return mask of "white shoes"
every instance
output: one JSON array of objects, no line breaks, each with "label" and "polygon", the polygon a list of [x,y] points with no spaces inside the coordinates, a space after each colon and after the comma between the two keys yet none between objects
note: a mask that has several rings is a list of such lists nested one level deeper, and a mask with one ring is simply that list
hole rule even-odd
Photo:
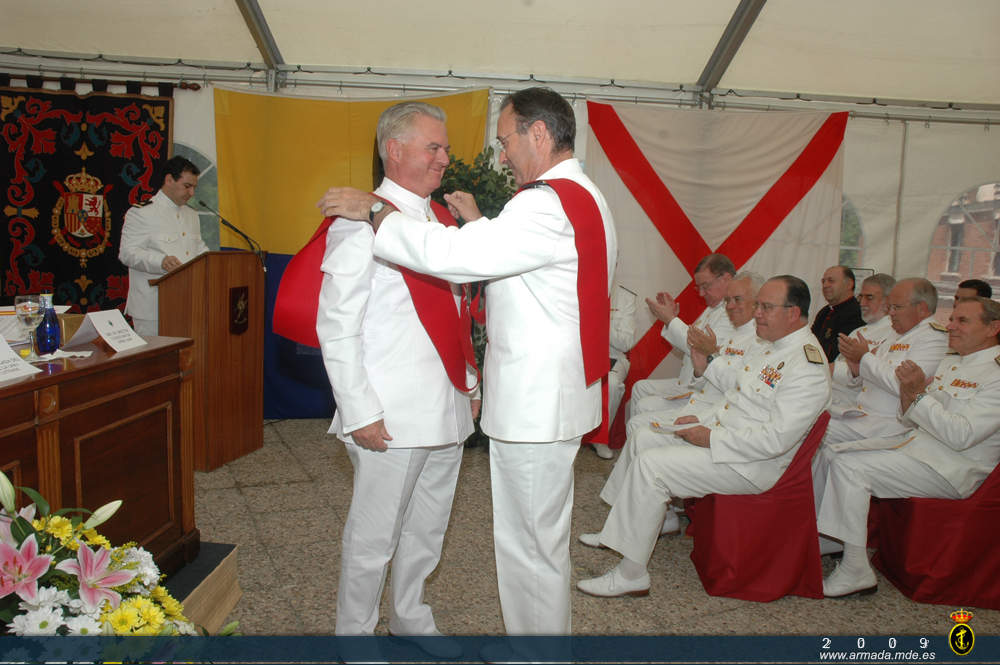
[{"label": "white shoes", "polygon": [[602,459],[609,460],[613,459],[613,453],[607,444],[593,443],[592,447],[597,456]]},{"label": "white shoes", "polygon": [[675,536],[680,534],[680,524],[678,514],[672,508],[668,508],[660,531],[660,536],[668,535],[669,536]]},{"label": "white shoes", "polygon": [[841,561],[829,576],[823,581],[823,588],[824,596],[828,598],[843,598],[855,595],[862,596],[870,595],[877,592],[877,579],[875,573],[868,567],[860,576],[854,576],[844,571]]},{"label": "white shoes", "polygon": [[444,635],[436,629],[431,635],[394,635],[390,633],[393,639],[407,642],[416,646],[432,657],[447,659],[456,659],[462,656],[464,651],[458,642]]},{"label": "white shoes", "polygon": [[578,538],[579,542],[589,547],[603,549],[607,549],[607,547],[600,543],[600,533],[594,533],[590,534],[581,534]]},{"label": "white shoes", "polygon": [[577,588],[582,592],[592,596],[609,598],[629,595],[639,597],[648,595],[650,586],[650,578],[647,572],[636,580],[628,580],[622,575],[619,565],[615,566],[600,577],[578,581]]}]

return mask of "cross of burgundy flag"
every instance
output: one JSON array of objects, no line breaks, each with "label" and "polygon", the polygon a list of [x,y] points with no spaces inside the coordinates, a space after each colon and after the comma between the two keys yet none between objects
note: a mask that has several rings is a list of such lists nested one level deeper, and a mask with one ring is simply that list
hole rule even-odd
[{"label": "cross of burgundy flag", "polygon": [[[753,270],[767,277],[788,273],[803,278],[813,290],[813,311],[817,310],[820,277],[825,268],[838,262],[842,191],[843,139],[848,113],[784,112],[732,112],[668,109],[588,101],[589,127],[586,169],[614,209],[619,242],[619,259],[614,281],[638,293],[641,301],[665,290],[678,300],[681,319],[690,324],[706,307],[693,283],[693,271],[701,258],[715,251],[729,256],[738,270]],[[672,376],[677,363],[664,362],[672,348],[661,336],[662,325],[642,306],[637,307],[637,341],[629,355],[631,363],[623,405],[637,379]],[[613,446],[624,443],[624,412],[621,408],[610,432]]]}]

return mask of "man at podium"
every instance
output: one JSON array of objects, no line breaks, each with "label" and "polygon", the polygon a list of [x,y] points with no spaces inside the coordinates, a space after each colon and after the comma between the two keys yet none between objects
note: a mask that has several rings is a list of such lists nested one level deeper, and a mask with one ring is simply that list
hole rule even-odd
[{"label": "man at podium", "polygon": [[129,290],[125,312],[132,317],[134,330],[141,335],[154,336],[158,334],[158,287],[149,285],[149,281],[179,267],[209,249],[202,239],[199,216],[187,203],[194,195],[200,170],[187,159],[178,156],[166,161],[164,181],[160,190],[151,198],[136,204],[127,212],[123,226],[119,259],[129,270]]}]

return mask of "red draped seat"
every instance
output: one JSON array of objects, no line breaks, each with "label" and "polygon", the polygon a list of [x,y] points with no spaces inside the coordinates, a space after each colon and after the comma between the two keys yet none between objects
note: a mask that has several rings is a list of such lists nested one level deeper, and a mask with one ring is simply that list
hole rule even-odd
[{"label": "red draped seat", "polygon": [[729,495],[711,494],[702,498],[685,500],[686,511],[692,523],[687,533],[695,538],[691,557],[707,594],[768,603],[790,594],[812,598],[823,598],[822,575],[812,478],[811,461],[826,431],[830,415],[824,411],[818,418],[780,479],[770,490],[757,495]]},{"label": "red draped seat", "polygon": [[871,562],[885,577],[907,597],[918,602],[960,606],[969,606],[1000,610],[1000,467],[998,467],[969,498],[963,500],[918,498],[900,499],[873,499],[871,510],[877,538],[870,538],[870,543],[878,546]]}]

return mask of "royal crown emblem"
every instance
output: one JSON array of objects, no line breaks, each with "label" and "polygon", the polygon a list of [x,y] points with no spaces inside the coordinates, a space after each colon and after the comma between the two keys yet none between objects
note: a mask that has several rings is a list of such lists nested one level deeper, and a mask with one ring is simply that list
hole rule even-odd
[{"label": "royal crown emblem", "polygon": [[975,634],[968,622],[972,619],[974,613],[961,609],[950,614],[950,617],[956,622],[949,633],[948,639],[949,645],[955,654],[961,656],[968,655],[974,647],[975,641]]},{"label": "royal crown emblem", "polygon": [[958,611],[956,611],[950,614],[950,616],[955,622],[960,623],[968,623],[972,619],[974,615],[972,612],[961,609]]},{"label": "royal crown emblem", "polygon": [[83,168],[80,173],[71,174],[61,183],[55,181],[54,185],[61,195],[53,210],[52,221],[53,242],[63,248],[66,252],[80,260],[81,267],[86,267],[88,259],[100,255],[106,249],[111,230],[111,216],[107,204],[105,195],[113,185],[103,185],[100,179],[88,174]]}]

